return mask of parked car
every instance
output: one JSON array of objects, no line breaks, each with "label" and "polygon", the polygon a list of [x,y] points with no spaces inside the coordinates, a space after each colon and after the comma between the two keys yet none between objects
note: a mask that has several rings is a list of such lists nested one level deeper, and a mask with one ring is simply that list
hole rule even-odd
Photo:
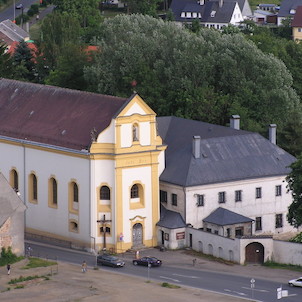
[{"label": "parked car", "polygon": [[299,278],[287,281],[289,282],[287,283],[291,286],[295,286],[302,287],[302,277],[299,277]]},{"label": "parked car", "polygon": [[148,265],[155,266],[160,266],[162,265],[162,261],[156,258],[157,257],[153,257],[147,256],[149,257],[144,257],[137,259],[133,260],[133,264],[135,265],[139,265],[148,266]]},{"label": "parked car", "polygon": [[100,265],[115,267],[123,267],[125,264],[125,262],[121,260],[114,256],[106,254],[101,255],[97,256],[97,264]]},{"label": "parked car", "polygon": [[17,9],[22,9],[23,8],[23,4],[18,4],[14,7]]}]

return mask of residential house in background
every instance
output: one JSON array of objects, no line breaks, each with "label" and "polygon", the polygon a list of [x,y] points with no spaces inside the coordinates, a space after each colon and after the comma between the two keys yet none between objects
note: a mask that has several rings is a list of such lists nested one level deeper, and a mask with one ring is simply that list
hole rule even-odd
[{"label": "residential house in background", "polygon": [[23,40],[28,42],[29,38],[29,34],[13,22],[10,19],[0,22],[0,38],[7,46],[7,50],[9,50],[9,49],[13,43],[14,42],[19,42]]},{"label": "residential house in background", "polygon": [[208,0],[210,1],[203,0],[199,1],[195,0],[172,0],[170,7],[170,9],[173,13],[176,22],[183,24],[188,23],[192,23],[193,20],[198,19],[201,25],[207,27],[211,28],[220,29],[230,24],[234,25],[238,25],[245,19],[252,14],[249,4],[247,0],[240,0],[236,1],[232,0]]},{"label": "residential house in background", "polygon": [[24,254],[24,227],[25,229],[24,220],[25,214],[24,212],[26,208],[22,201],[17,193],[17,189],[12,188],[12,186],[17,187],[18,185],[17,180],[18,176],[13,173],[10,175],[11,179],[11,185],[8,182],[0,171],[0,248],[11,248],[13,253],[19,256]]},{"label": "residential house in background", "polygon": [[302,6],[298,6],[296,10],[296,13],[291,24],[292,28],[292,34],[293,40],[298,42],[302,40]]},{"label": "residential house in background", "polygon": [[302,5],[302,0],[283,0],[280,5],[280,9],[278,13],[277,24],[278,26],[282,25],[282,21],[288,18],[293,18],[296,12],[297,7]]},{"label": "residential house in background", "polygon": [[[285,178],[290,171],[289,165],[295,161],[294,157],[276,145],[276,125],[271,125],[269,129],[270,136],[269,140],[256,133],[240,130],[239,125],[240,121],[239,116],[233,116],[230,123],[232,127],[227,127],[174,117],[157,117],[159,135],[167,146],[165,168],[160,177],[160,197],[161,203],[167,210],[179,213],[182,217],[186,225],[228,238],[246,235],[254,235],[258,236],[269,235],[279,239],[285,236],[292,236],[297,232],[286,220],[287,210],[292,201],[291,193],[287,191]],[[164,245],[183,246],[183,241],[170,236],[170,242],[161,242],[160,232],[167,233],[171,232],[170,228],[165,228],[165,220],[163,217],[159,230],[159,243]]]}]

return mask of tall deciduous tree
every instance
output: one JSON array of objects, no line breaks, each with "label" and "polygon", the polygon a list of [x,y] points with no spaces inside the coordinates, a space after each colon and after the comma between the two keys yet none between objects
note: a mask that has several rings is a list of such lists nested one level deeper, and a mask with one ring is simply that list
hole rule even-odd
[{"label": "tall deciduous tree", "polygon": [[51,70],[57,66],[57,60],[60,54],[65,47],[71,43],[75,45],[81,45],[81,28],[78,19],[74,17],[67,14],[53,13],[45,18],[42,23],[41,28],[41,34],[40,41],[38,41],[38,45],[39,49],[45,60],[41,63],[45,65]]},{"label": "tall deciduous tree", "polygon": [[287,219],[290,224],[296,227],[298,227],[302,225],[302,155],[300,155],[297,160],[297,161],[292,164],[291,167],[292,171],[291,172],[286,179],[288,183],[288,187],[291,191],[292,193],[293,201],[291,205],[289,206],[288,211]]},{"label": "tall deciduous tree", "polygon": [[[94,66],[86,68],[85,75],[90,84],[90,89],[102,93],[115,95],[128,96],[134,90],[138,92],[159,115],[176,115],[225,125],[229,120],[230,114],[241,114],[243,128],[255,131],[266,131],[268,123],[277,123],[280,130],[291,117],[291,112],[301,110],[298,97],[292,87],[292,78],[283,62],[271,55],[265,54],[256,47],[254,43],[246,40],[242,34],[223,35],[214,30],[202,29],[197,35],[172,23],[141,15],[121,15],[103,22],[100,45],[101,51]],[[136,84],[134,88],[131,84],[135,80]]]}]

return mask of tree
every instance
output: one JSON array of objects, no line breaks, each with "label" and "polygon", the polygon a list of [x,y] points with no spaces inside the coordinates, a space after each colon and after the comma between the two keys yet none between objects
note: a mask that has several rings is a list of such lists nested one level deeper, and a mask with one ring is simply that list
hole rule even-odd
[{"label": "tree", "polygon": [[289,206],[288,210],[287,219],[290,224],[297,228],[298,227],[302,225],[302,155],[300,155],[297,160],[296,162],[292,163],[290,167],[291,171],[289,175],[288,175],[286,179],[288,183],[288,188],[291,192],[292,193],[293,201],[291,205]]},{"label": "tree", "polygon": [[84,90],[88,87],[84,78],[84,67],[89,65],[93,63],[91,56],[87,52],[84,48],[77,45],[67,44],[60,55],[58,59],[58,63],[56,69],[50,72],[50,75],[46,79],[46,84],[62,87],[80,90]]},{"label": "tree", "polygon": [[12,72],[12,61],[10,56],[11,55],[6,52],[6,45],[2,43],[0,43],[0,77],[3,77],[8,78],[11,76]]},{"label": "tree", "polygon": [[150,15],[155,17],[157,14],[157,6],[159,2],[162,2],[162,0],[123,0],[127,5],[127,7],[128,13],[132,14],[136,14],[138,13],[146,15]]},{"label": "tree", "polygon": [[81,44],[81,28],[78,19],[72,16],[66,14],[54,13],[45,18],[42,23],[41,28],[41,34],[40,41],[38,41],[38,47],[45,60],[41,64],[48,66],[49,70],[53,70],[57,65],[57,60],[62,51],[67,45],[74,44],[80,46]]},{"label": "tree", "polygon": [[242,34],[226,35],[210,29],[203,29],[197,34],[191,32],[172,23],[141,15],[121,15],[104,22],[101,27],[101,37],[100,46],[102,50],[98,56],[94,65],[85,69],[85,76],[89,83],[89,89],[100,93],[124,96],[129,96],[133,91],[131,84],[134,79],[137,84],[134,88],[159,115],[174,115],[201,120],[224,125],[228,123],[230,114],[240,114],[242,118],[242,124],[245,129],[262,132],[266,132],[268,123],[278,123],[278,129],[282,129],[291,116],[292,112],[301,110],[298,96],[292,88],[292,77],[283,63],[272,55],[266,54],[259,50],[253,42],[247,41]]},{"label": "tree", "polygon": [[34,81],[35,77],[36,77],[35,62],[34,55],[32,51],[28,46],[28,44],[24,41],[20,41],[15,50],[12,58],[13,62],[13,66],[15,66],[14,70],[13,71],[13,77],[14,79],[30,81]]}]

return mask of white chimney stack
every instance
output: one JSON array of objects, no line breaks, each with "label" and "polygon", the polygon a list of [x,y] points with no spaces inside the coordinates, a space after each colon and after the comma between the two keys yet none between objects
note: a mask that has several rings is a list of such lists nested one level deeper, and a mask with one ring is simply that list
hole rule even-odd
[{"label": "white chimney stack", "polygon": [[200,154],[201,154],[200,150],[200,146],[201,138],[200,136],[193,136],[193,155],[195,159],[200,158]]},{"label": "white chimney stack", "polygon": [[270,124],[269,127],[269,140],[271,143],[276,145],[276,131],[277,125],[275,124]]},{"label": "white chimney stack", "polygon": [[239,130],[240,128],[240,116],[238,115],[232,115],[230,121],[230,127],[234,129]]}]

